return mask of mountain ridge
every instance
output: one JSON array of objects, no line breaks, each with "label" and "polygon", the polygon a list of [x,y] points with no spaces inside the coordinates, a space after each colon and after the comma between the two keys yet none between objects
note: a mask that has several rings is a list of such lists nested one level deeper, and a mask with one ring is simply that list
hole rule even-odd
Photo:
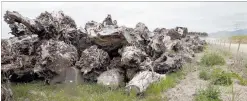
[{"label": "mountain ridge", "polygon": [[221,31],[210,33],[209,32],[209,37],[227,37],[239,35],[247,35],[247,28],[243,29],[242,29],[231,31]]}]

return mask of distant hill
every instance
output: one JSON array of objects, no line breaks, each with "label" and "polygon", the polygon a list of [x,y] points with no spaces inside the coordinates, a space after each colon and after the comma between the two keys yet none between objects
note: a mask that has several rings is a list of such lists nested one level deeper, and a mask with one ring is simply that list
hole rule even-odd
[{"label": "distant hill", "polygon": [[247,29],[238,29],[240,30],[230,31],[220,31],[212,33],[209,33],[209,37],[221,37],[221,38],[233,36],[240,35],[247,35]]}]

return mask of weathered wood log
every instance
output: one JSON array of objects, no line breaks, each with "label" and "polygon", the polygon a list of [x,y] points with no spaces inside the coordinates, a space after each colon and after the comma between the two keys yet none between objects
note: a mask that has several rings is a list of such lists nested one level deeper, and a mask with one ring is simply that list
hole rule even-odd
[{"label": "weathered wood log", "polygon": [[[154,61],[153,65],[154,64],[153,68],[154,70],[154,71],[160,74],[164,74],[168,72],[171,72],[176,71],[182,68],[182,60],[180,56],[173,56],[165,55],[161,57]],[[163,61],[164,60],[166,61]]]},{"label": "weathered wood log", "polygon": [[[64,41],[67,43],[74,43],[74,40],[75,42],[77,38],[75,37],[79,37],[78,34],[79,33],[76,27],[75,21],[70,17],[64,14],[62,11],[49,13],[50,12],[45,12],[40,14],[36,19],[30,19],[26,17],[24,17],[20,14],[18,12],[12,11],[14,12],[8,11],[7,10],[4,16],[4,21],[11,26],[12,26],[12,31],[13,35],[17,36],[19,36],[15,34],[24,34],[17,31],[18,33],[13,33],[16,27],[17,27],[17,30],[20,29],[27,29],[33,33],[31,34],[37,34],[40,39],[51,39]],[[28,32],[28,31],[24,31],[24,33],[29,33]],[[19,27],[25,27],[23,28],[18,28]],[[21,25],[18,24],[23,24]]]},{"label": "weathered wood log", "polygon": [[76,62],[75,66],[81,70],[81,71],[84,75],[91,72],[92,71],[96,69],[105,70],[107,70],[107,65],[109,64],[110,60],[108,53],[101,49],[100,49],[95,45],[93,46],[92,46],[88,48],[83,51],[79,60],[79,61]]},{"label": "weathered wood log", "polygon": [[130,81],[135,75],[136,74],[141,70],[138,68],[126,68],[126,72],[125,77],[126,75],[126,81]]},{"label": "weathered wood log", "polygon": [[[18,76],[26,73],[31,74],[33,72],[41,77],[47,78],[53,82],[65,82],[76,81],[77,75],[75,74],[83,73],[82,79],[86,81],[91,81],[96,82],[98,77],[98,82],[102,82],[107,85],[109,84],[118,85],[118,80],[119,72],[114,69],[122,69],[125,75],[125,82],[130,81],[126,87],[129,89],[136,88],[138,92],[144,92],[150,84],[159,80],[164,76],[159,74],[162,74],[176,70],[182,67],[181,59],[183,60],[190,61],[194,52],[201,52],[205,43],[204,41],[200,41],[199,37],[187,38],[186,36],[188,29],[183,27],[178,27],[174,29],[166,30],[165,28],[157,29],[153,32],[150,32],[146,25],[142,23],[138,23],[135,28],[119,27],[110,20],[108,19],[105,20],[106,24],[103,24],[92,21],[87,23],[84,30],[78,30],[74,20],[60,11],[51,13],[47,12],[41,13],[36,19],[29,19],[14,11],[7,11],[3,20],[9,24],[14,38],[10,40],[3,40],[2,43],[2,72],[13,71],[10,69],[15,69],[15,71],[21,71],[23,72],[14,73],[19,75],[11,77],[21,77]],[[37,37],[29,36],[34,33]],[[55,78],[54,75],[60,75]],[[80,69],[80,73],[76,68]]]},{"label": "weathered wood log", "polygon": [[6,11],[6,12],[4,16],[4,21],[8,24],[14,24],[16,22],[21,23],[27,27],[31,32],[36,33],[42,33],[40,32],[44,31],[44,29],[42,25],[41,26],[40,22],[36,21],[37,20],[30,19],[26,17],[23,17],[22,15],[15,11],[11,12],[12,11]]},{"label": "weathered wood log", "polygon": [[5,75],[3,74],[6,74],[1,72],[1,101],[13,101],[13,93],[10,87],[10,83],[7,76],[6,78]]},{"label": "weathered wood log", "polygon": [[123,34],[123,29],[118,27],[114,25],[104,25],[104,26],[100,23],[98,23],[94,21],[91,21],[86,23],[85,28],[88,34],[88,35],[92,41],[92,43],[98,46],[98,48],[102,49],[108,53],[111,58],[117,56],[119,56],[118,51],[118,49],[123,47],[124,46],[128,43]]},{"label": "weathered wood log", "polygon": [[47,80],[52,79],[55,75],[60,73],[64,68],[68,68],[69,67],[74,66],[74,65],[78,58],[77,50],[76,49],[73,45],[67,44],[62,41],[46,40],[44,40],[41,45],[37,48],[37,52],[36,52],[38,60],[33,70],[36,73],[41,77],[43,77],[47,79]]},{"label": "weathered wood log", "polygon": [[137,23],[135,28],[134,29],[132,28],[121,27],[122,31],[122,32],[124,36],[128,42],[129,43],[133,45],[135,44],[136,45],[137,43],[138,47],[139,48],[143,48],[147,46],[149,42],[149,38],[151,37],[151,33],[148,28],[144,23],[138,22],[140,23]]},{"label": "weathered wood log", "polygon": [[120,86],[124,85],[124,78],[123,73],[120,72],[123,72],[119,69],[114,68],[114,69],[109,70],[104,72],[101,74],[100,75],[97,79],[97,83],[102,85],[111,87],[112,88],[116,88]]},{"label": "weathered wood log", "polygon": [[163,75],[153,72],[149,71],[143,71],[141,72],[140,72],[134,76],[134,78],[126,85],[126,89],[129,93],[132,90],[134,90],[139,93],[141,93],[145,92],[149,85],[151,85],[151,84],[160,80],[166,77],[165,74]]},{"label": "weathered wood log", "polygon": [[176,27],[175,30],[182,35],[182,38],[186,37],[186,36],[188,33],[188,28],[184,27]]},{"label": "weathered wood log", "polygon": [[11,85],[9,84],[3,84],[2,82],[1,87],[1,101],[13,101],[13,93],[9,86]]},{"label": "weathered wood log", "polygon": [[144,61],[148,55],[143,51],[135,46],[127,46],[125,47],[121,50],[119,52],[121,55],[122,56],[121,60],[122,64],[123,64],[130,67],[138,67],[140,63]]},{"label": "weathered wood log", "polygon": [[110,35],[100,35],[96,37],[92,37],[91,39],[93,43],[94,44],[96,45],[101,49],[107,52],[111,58],[113,57],[120,56],[118,52],[118,49],[122,48],[123,46],[127,45],[127,41],[126,40],[122,34],[117,32],[118,33],[113,34],[115,33],[111,33]]}]

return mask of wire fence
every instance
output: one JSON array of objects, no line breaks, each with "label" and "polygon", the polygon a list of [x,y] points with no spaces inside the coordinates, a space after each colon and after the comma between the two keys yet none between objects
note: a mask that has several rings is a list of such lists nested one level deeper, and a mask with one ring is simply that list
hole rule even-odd
[{"label": "wire fence", "polygon": [[234,41],[224,40],[216,39],[214,40],[206,40],[208,44],[216,48],[216,50],[223,53],[223,52],[227,52],[231,54],[230,59],[227,60],[227,64],[229,68],[228,69],[230,70],[241,74],[247,78],[247,73],[246,75],[247,67],[247,46],[246,42],[240,40],[236,41],[232,42]]},{"label": "wire fence", "polygon": [[247,54],[247,44],[246,44],[247,42],[242,40],[237,40],[233,41],[229,40],[213,39],[215,40],[206,40],[207,42],[208,43],[212,45],[215,45],[219,47],[227,49],[232,52],[234,53],[241,54]]}]

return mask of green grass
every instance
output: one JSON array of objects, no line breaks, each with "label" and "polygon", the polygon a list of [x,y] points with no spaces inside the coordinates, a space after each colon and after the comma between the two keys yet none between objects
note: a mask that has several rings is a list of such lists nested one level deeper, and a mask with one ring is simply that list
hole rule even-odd
[{"label": "green grass", "polygon": [[[140,101],[161,101],[166,100],[161,96],[162,92],[166,90],[175,86],[177,82],[183,75],[182,71],[178,71],[167,75],[165,79],[151,85],[144,94],[145,96],[142,98],[138,96],[136,96],[136,93],[132,92],[129,95],[125,93],[124,87],[116,89],[111,89],[100,85],[94,84],[72,85],[61,85],[63,84],[55,85],[44,85],[43,83],[39,82],[30,83],[24,84],[12,84],[12,87],[15,101],[22,101],[26,99],[27,98],[31,100],[32,101]],[[32,94],[29,92],[33,92],[38,94]]]},{"label": "green grass", "polygon": [[238,80],[239,80],[239,84],[245,86],[247,86],[247,80],[243,78],[238,74],[236,73],[232,73],[232,77]]},{"label": "green grass", "polygon": [[213,70],[211,74],[210,71],[208,71],[204,70],[200,71],[199,76],[199,78],[205,80],[210,80],[211,78],[211,83],[217,85],[231,85],[233,81],[232,80],[232,79],[236,79],[238,80],[240,85],[247,86],[247,80],[240,76],[239,74],[235,73],[228,73],[224,71],[220,68],[217,68]]},{"label": "green grass", "polygon": [[[147,95],[148,96],[146,100],[149,101],[163,101],[166,100],[164,101],[168,100],[164,97],[161,99],[162,92],[163,92],[171,88],[175,87],[179,80],[180,80],[184,77],[185,73],[184,75],[183,71],[178,71],[167,75],[166,78],[158,82],[154,83],[148,87],[147,92],[146,90],[145,95]],[[158,96],[154,98],[153,96]]]},{"label": "green grass", "polygon": [[196,96],[195,97],[195,101],[222,101],[220,98],[220,93],[219,89],[212,86],[209,86],[207,89],[203,90],[204,89],[199,90]]},{"label": "green grass", "polygon": [[167,77],[159,82],[155,83],[154,83],[148,87],[147,92],[146,90],[146,94],[152,95],[155,94],[153,95],[159,94],[166,90],[170,88],[173,88],[177,83],[177,81],[183,77],[183,72],[181,71],[177,71],[179,72],[172,73],[166,76]]},{"label": "green grass", "polygon": [[230,73],[228,73],[219,68],[215,68],[217,69],[214,69],[211,76],[212,80],[212,84],[217,85],[231,85],[233,81],[232,80],[232,74]]},{"label": "green grass", "polygon": [[201,64],[208,66],[220,65],[224,65],[226,63],[224,57],[215,52],[209,52],[205,53],[201,59]]},{"label": "green grass", "polygon": [[204,70],[202,70],[199,74],[199,78],[200,78],[204,80],[209,80],[210,79],[210,75],[209,72],[208,72]]},{"label": "green grass", "polygon": [[[21,84],[13,85],[12,87],[14,95],[15,101],[22,101],[27,98],[31,100],[32,101],[134,101],[138,99],[135,95],[131,94],[129,96],[126,94],[124,94],[124,89],[121,89],[111,90],[108,88],[98,85],[94,84],[74,85],[58,85],[54,86],[48,85],[44,85],[41,83],[30,83],[28,84]],[[28,92],[33,91],[37,93],[38,94],[31,94]],[[42,96],[42,92],[44,95],[46,96]]]},{"label": "green grass", "polygon": [[233,81],[232,80],[232,79],[236,79],[238,80],[240,85],[247,86],[247,80],[240,76],[239,74],[231,72],[226,72],[224,71],[220,68],[217,68],[213,69],[212,73],[209,72],[211,71],[202,70],[201,72],[200,70],[199,77],[200,78],[204,80],[207,80],[211,79],[211,83],[215,85],[231,85]]}]

